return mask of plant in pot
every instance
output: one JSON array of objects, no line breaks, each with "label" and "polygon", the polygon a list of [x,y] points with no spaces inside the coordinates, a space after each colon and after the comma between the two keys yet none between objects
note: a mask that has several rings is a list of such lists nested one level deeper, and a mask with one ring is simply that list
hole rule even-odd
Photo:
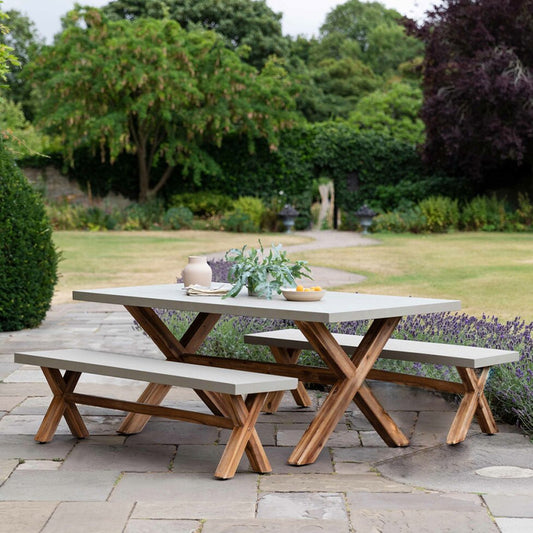
[{"label": "plant in pot", "polygon": [[310,270],[306,261],[299,261],[291,262],[287,256],[281,245],[272,245],[267,255],[260,240],[260,249],[249,249],[246,245],[239,249],[234,248],[225,253],[225,259],[232,263],[228,275],[228,281],[234,285],[228,292],[225,297],[235,297],[244,287],[248,287],[248,294],[255,296],[271,299],[274,293],[281,293],[281,287],[292,287],[296,286],[295,280],[304,277],[311,279]]}]

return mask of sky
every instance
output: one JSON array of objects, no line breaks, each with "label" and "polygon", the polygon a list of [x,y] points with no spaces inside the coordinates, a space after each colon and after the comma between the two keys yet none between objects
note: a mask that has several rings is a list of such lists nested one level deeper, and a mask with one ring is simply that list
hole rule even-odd
[{"label": "sky", "polygon": [[[282,33],[294,36],[303,35],[308,38],[318,35],[319,28],[323,23],[328,12],[336,6],[345,3],[346,0],[266,0],[267,5],[274,11],[283,13],[282,24]],[[75,0],[4,0],[0,6],[3,11],[15,9],[27,15],[35,24],[40,35],[45,38],[47,43],[51,43],[53,35],[61,29],[60,18],[75,5]],[[423,18],[425,12],[435,4],[439,4],[441,0],[380,0],[386,7],[395,9],[402,14],[418,19]],[[78,0],[79,4],[98,7],[107,4],[110,0]]]}]

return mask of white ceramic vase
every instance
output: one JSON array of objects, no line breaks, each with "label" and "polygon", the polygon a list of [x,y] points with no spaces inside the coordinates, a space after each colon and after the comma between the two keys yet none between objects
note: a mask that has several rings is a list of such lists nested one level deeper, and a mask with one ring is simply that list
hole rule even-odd
[{"label": "white ceramic vase", "polygon": [[182,272],[182,276],[184,285],[186,287],[193,285],[200,285],[204,287],[210,287],[212,279],[212,270],[207,262],[207,258],[203,256],[189,256],[188,263]]}]

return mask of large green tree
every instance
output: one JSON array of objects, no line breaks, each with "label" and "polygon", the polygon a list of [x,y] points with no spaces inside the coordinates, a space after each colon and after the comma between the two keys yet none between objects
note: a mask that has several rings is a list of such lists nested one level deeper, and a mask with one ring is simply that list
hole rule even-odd
[{"label": "large green tree", "polygon": [[[138,161],[139,200],[144,201],[158,193],[178,166],[186,173],[198,176],[202,173],[215,173],[218,168],[206,149],[211,145],[219,145],[227,134],[240,134],[252,150],[254,138],[265,137],[274,150],[278,139],[279,131],[291,125],[294,118],[293,103],[284,69],[271,61],[259,72],[226,47],[221,37],[214,32],[199,29],[187,31],[174,21],[167,19],[140,18],[133,20],[108,21],[99,9],[79,8],[69,13],[65,31],[57,37],[53,46],[45,48],[42,55],[30,69],[41,104],[38,117],[49,131],[60,135],[66,151],[70,154],[79,146],[100,147],[102,157],[109,155],[112,162],[121,153],[135,153]],[[156,176],[155,169],[162,167],[164,171]]]},{"label": "large green tree", "polygon": [[403,63],[423,54],[423,46],[412,37],[407,35],[404,29],[399,24],[401,16],[397,11],[387,8],[379,2],[364,2],[357,0],[349,0],[343,4],[339,5],[329,12],[324,23],[320,29],[321,40],[336,34],[344,38],[338,42],[348,39],[358,44],[358,57],[370,67],[375,73],[380,75],[393,73],[401,63]]},{"label": "large green tree", "polygon": [[422,91],[417,85],[403,82],[394,82],[363,97],[357,102],[349,117],[349,123],[359,131],[371,131],[394,138],[399,141],[405,142],[413,146],[420,145],[424,140],[424,124],[419,116],[422,103]]},{"label": "large green tree", "polygon": [[126,0],[113,0],[103,10],[112,18],[119,18],[132,20],[142,17],[162,18],[167,17],[179,22],[182,27],[189,29],[200,26],[215,31],[224,37],[226,44],[232,49],[239,52],[249,63],[259,68],[263,67],[271,54],[283,58],[288,52],[288,41],[281,33],[281,14],[271,10],[263,0]]}]

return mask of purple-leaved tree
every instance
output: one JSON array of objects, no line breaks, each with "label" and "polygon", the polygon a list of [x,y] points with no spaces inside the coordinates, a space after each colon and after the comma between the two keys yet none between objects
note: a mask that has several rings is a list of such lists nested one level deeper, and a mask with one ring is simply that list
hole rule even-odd
[{"label": "purple-leaved tree", "polygon": [[418,26],[412,21],[405,21],[408,31],[422,40],[426,46],[423,74],[424,104],[421,112],[427,136],[423,155],[427,162],[441,167],[451,174],[469,179],[478,192],[505,187],[530,188],[533,162],[533,0],[444,0],[441,6],[433,9],[423,24]]}]

